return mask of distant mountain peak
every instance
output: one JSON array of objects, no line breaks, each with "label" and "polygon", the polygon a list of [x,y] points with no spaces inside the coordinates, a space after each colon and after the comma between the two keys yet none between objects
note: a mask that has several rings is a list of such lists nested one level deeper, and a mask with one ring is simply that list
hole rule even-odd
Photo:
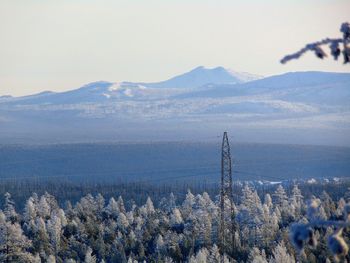
[{"label": "distant mountain peak", "polygon": [[194,73],[194,72],[198,74],[211,74],[215,77],[221,77],[225,80],[225,77],[231,77],[232,82],[228,83],[224,83],[219,82],[206,83],[209,84],[224,84],[241,83],[255,80],[263,78],[263,76],[258,75],[246,72],[242,72],[233,70],[229,68],[226,68],[222,66],[212,67],[213,68],[202,66],[198,66],[192,70],[179,76],[183,76],[187,74]]},{"label": "distant mountain peak", "polygon": [[243,73],[230,70],[223,67],[219,66],[213,68],[209,68],[204,66],[198,66],[190,71],[174,77],[165,81],[154,83],[144,84],[149,87],[168,88],[196,88],[210,84],[234,84],[246,82],[262,78],[261,77],[253,74],[247,73]]}]

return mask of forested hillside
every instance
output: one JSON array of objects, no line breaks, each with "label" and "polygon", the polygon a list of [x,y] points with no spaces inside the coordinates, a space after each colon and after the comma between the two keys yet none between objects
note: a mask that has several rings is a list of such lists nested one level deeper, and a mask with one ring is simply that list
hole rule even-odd
[{"label": "forested hillside", "polygon": [[[172,193],[158,200],[147,199],[145,203],[140,205],[130,200],[124,200],[122,196],[105,199],[101,194],[93,195],[88,194],[75,203],[68,201],[61,206],[54,196],[47,193],[40,196],[34,193],[26,201],[24,209],[16,209],[10,193],[5,193],[3,209],[0,213],[0,262],[9,262],[144,262],[222,262],[218,242],[219,214],[218,197],[212,197],[207,193],[193,194],[189,189],[184,199],[180,200]],[[297,185],[292,186],[290,192],[281,185],[270,191],[260,192],[247,184],[242,187],[242,192],[235,202],[234,209],[237,229],[235,233],[236,249],[232,249],[232,244],[228,244],[227,254],[223,258],[224,262],[272,262],[276,263],[293,262],[332,262],[337,255],[344,262],[344,251],[348,251],[347,246],[349,235],[345,232],[334,239],[341,245],[343,250],[335,250],[334,256],[327,247],[327,242],[335,230],[331,224],[324,228],[320,227],[313,229],[310,238],[312,246],[305,246],[301,254],[294,248],[290,239],[290,227],[294,222],[306,223],[311,220],[311,216],[320,220],[342,220],[349,192],[344,194],[344,198],[334,199],[325,191],[316,197],[304,198],[303,193]],[[308,209],[306,199],[311,199],[313,214]]]}]

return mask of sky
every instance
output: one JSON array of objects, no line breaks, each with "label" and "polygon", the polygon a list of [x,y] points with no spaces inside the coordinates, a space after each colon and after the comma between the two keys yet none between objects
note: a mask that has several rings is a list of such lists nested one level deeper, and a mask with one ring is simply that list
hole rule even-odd
[{"label": "sky", "polygon": [[298,50],[306,44],[327,37],[340,37],[339,27],[342,22],[349,21],[350,0],[344,0],[175,0],[4,0],[0,0],[0,95],[22,96],[47,90],[56,91],[63,91],[77,88],[87,83],[100,80],[113,81],[136,81],[149,82],[163,80],[190,70],[198,66],[214,67],[223,66],[234,70],[267,76],[290,71],[309,71],[314,70],[344,72],[350,72],[350,66],[329,59],[322,61],[309,54],[297,61],[292,61],[286,65],[282,65],[278,62],[283,56]]}]

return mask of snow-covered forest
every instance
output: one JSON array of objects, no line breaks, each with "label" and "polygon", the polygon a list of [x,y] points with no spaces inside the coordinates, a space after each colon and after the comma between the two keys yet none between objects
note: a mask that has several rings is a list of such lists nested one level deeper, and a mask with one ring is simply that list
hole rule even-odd
[{"label": "snow-covered forest", "polygon": [[[253,187],[246,184],[242,186],[242,194],[235,202],[234,207],[237,230],[235,234],[236,249],[227,249],[228,253],[222,256],[218,245],[219,209],[219,196],[211,196],[207,193],[194,194],[189,190],[181,201],[172,193],[158,200],[147,199],[144,204],[139,205],[131,200],[123,200],[122,196],[105,199],[101,194],[93,195],[88,194],[75,203],[68,201],[62,206],[55,197],[47,193],[40,196],[34,193],[26,200],[24,208],[16,209],[16,205],[9,193],[5,193],[2,210],[0,212],[0,262],[164,262],[226,262],[282,263],[295,262],[333,262],[335,258],[329,247],[330,237],[337,235],[334,240],[338,242],[338,260],[346,261],[347,246],[349,235],[345,230],[342,235],[335,233],[335,226],[315,227],[309,240],[310,246],[305,246],[302,252],[296,250],[291,241],[291,225],[297,222],[305,224],[314,218],[321,220],[343,220],[348,194],[339,199],[334,199],[325,191],[317,196],[305,198],[299,187],[295,185],[288,191],[281,185],[270,191],[266,191],[263,196]],[[306,209],[311,200],[313,213]]]}]

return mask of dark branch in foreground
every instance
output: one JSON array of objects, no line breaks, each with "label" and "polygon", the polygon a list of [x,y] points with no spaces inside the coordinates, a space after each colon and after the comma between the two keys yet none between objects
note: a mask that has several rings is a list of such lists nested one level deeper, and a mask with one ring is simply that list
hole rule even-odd
[{"label": "dark branch in foreground", "polygon": [[328,38],[312,43],[308,44],[303,48],[297,52],[286,56],[282,58],[280,62],[284,64],[293,59],[299,59],[305,52],[311,51],[315,53],[316,57],[322,59],[328,56],[327,55],[321,46],[329,45],[330,53],[334,60],[337,60],[341,53],[343,56],[344,64],[350,63],[350,23],[346,22],[341,25],[340,30],[343,34],[343,38]]}]

